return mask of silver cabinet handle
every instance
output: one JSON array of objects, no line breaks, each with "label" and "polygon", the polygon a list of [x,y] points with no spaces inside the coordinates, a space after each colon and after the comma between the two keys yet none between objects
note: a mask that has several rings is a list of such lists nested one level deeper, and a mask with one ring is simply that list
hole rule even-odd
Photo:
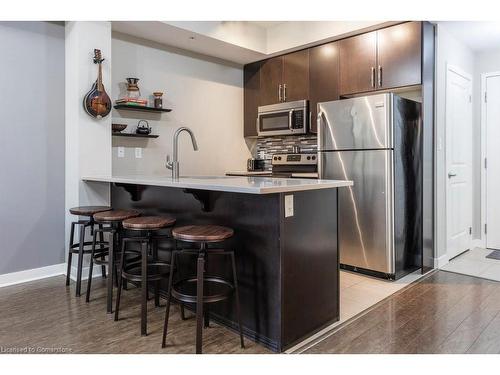
[{"label": "silver cabinet handle", "polygon": [[283,84],[283,101],[286,102],[286,84]]},{"label": "silver cabinet handle", "polygon": [[374,88],[375,88],[375,67],[372,66],[371,69],[371,87]]},{"label": "silver cabinet handle", "polygon": [[281,102],[282,100],[282,84],[279,84],[278,89],[278,98],[279,100],[277,101]]},{"label": "silver cabinet handle", "polygon": [[378,86],[381,87],[382,87],[382,68],[380,64],[378,67]]},{"label": "silver cabinet handle", "polygon": [[457,174],[452,173],[448,173],[448,178],[451,178],[457,176]]}]

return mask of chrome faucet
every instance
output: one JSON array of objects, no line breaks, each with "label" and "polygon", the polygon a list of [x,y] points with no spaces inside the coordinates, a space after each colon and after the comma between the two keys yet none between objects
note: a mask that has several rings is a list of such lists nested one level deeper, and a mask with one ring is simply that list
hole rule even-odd
[{"label": "chrome faucet", "polygon": [[197,143],[194,134],[190,128],[186,127],[181,127],[174,132],[173,143],[173,159],[171,162],[168,154],[166,160],[166,167],[172,171],[172,179],[179,179],[179,171],[178,150],[178,139],[180,134],[184,131],[188,132],[191,138],[192,143],[194,151],[197,151],[198,149]]}]

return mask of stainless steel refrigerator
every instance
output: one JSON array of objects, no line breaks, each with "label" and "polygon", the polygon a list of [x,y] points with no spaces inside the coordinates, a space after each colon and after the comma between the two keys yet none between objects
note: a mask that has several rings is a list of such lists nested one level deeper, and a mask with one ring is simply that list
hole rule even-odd
[{"label": "stainless steel refrigerator", "polygon": [[391,279],[397,279],[421,267],[422,257],[422,127],[420,103],[388,93],[327,102],[318,104],[318,166],[320,177],[326,179],[345,179],[354,181],[353,187],[339,189],[338,198],[339,247],[341,267],[351,270]]}]

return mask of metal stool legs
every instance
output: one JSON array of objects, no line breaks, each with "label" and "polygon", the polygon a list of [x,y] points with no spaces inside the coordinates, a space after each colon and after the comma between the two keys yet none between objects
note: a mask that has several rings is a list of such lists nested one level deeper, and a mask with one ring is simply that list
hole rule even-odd
[{"label": "metal stool legs", "polygon": [[[203,328],[209,326],[208,305],[204,307],[204,283],[206,271],[206,260],[209,253],[206,249],[206,243],[202,243],[197,257],[196,288],[196,354],[202,354],[202,344]],[[240,303],[239,296],[238,283],[236,273],[236,265],[234,251],[216,250],[214,254],[230,256],[231,260],[232,275],[234,286],[234,298],[238,323],[241,348],[245,348],[242,329]],[[167,299],[165,317],[162,341],[162,348],[166,348],[166,338],[168,331],[168,323],[170,310],[170,306],[172,299],[172,290],[174,286],[173,279],[173,275],[177,268],[176,258],[180,252],[175,250],[172,254],[171,268],[172,267],[169,277],[167,292]],[[183,306],[181,301],[181,314],[183,314]]]},{"label": "metal stool legs", "polygon": [[[96,255],[96,249],[97,235],[101,236],[100,237],[99,243],[101,255],[101,260],[105,257],[103,245],[104,232],[107,232],[111,235],[108,243],[108,259],[107,263],[108,269],[108,277],[106,277],[107,289],[107,313],[112,313],[113,311],[112,307],[113,297],[113,282],[117,282],[118,279],[116,275],[116,266],[114,250],[117,244],[117,229],[113,228],[103,228],[101,224],[98,229],[94,231],[92,245],[92,249],[89,268],[89,276],[87,284],[86,302],[89,302],[92,280],[92,276],[94,263],[94,259]],[[105,278],[106,272],[106,266],[102,264],[103,275]]]},{"label": "metal stool legs", "polygon": [[[169,277],[168,285],[167,290],[167,298],[164,325],[162,341],[162,348],[166,348],[166,339],[168,327],[169,314],[170,310],[170,306],[172,297],[173,275],[175,271],[176,265],[175,261],[178,251],[174,250],[171,257],[171,271]],[[181,306],[181,314],[183,315],[184,311],[182,303]]]},{"label": "metal stool legs", "polygon": [[204,252],[202,250],[198,256],[197,263],[197,288],[196,301],[196,354],[202,354],[202,333],[204,317],[203,314],[203,296],[204,278],[205,256]]},{"label": "metal stool legs", "polygon": [[[70,281],[72,262],[73,253],[77,253],[78,255],[77,271],[75,295],[78,297],[81,295],[81,284],[83,264],[83,258],[84,254],[88,253],[88,250],[85,250],[85,246],[89,246],[92,242],[85,242],[85,232],[87,227],[90,227],[92,232],[94,224],[93,220],[84,221],[86,220],[79,220],[71,223],[68,257],[66,277],[66,286],[70,286]],[[79,232],[79,238],[77,243],[74,243],[74,234],[76,225],[80,225]]]},{"label": "metal stool legs", "polygon": [[74,241],[74,231],[76,223],[72,221],[70,231],[69,250],[67,266],[66,281],[66,286],[69,286],[70,284],[71,265],[72,261],[72,253],[71,249]]}]

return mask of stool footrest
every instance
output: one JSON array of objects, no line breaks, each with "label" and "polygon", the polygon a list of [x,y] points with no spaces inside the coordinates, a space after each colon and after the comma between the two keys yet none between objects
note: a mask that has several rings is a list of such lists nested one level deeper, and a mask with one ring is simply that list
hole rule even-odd
[{"label": "stool footrest", "polygon": [[[168,263],[160,261],[153,262],[148,262],[148,268],[147,281],[153,281],[160,280],[166,277],[170,274],[171,269],[171,265]],[[126,262],[121,274],[124,279],[132,281],[141,281],[142,277],[141,260],[130,263]]]},{"label": "stool footrest", "polygon": [[[204,294],[203,299],[203,303],[213,303],[228,299],[233,293],[235,289],[233,283],[221,277],[215,276],[205,276],[203,280],[204,284],[204,291],[210,291],[211,287],[216,286],[217,292],[213,294]],[[172,288],[172,295],[176,300],[187,303],[196,303],[197,299],[196,290],[196,285],[199,280],[195,277],[183,279],[175,283]]]}]

